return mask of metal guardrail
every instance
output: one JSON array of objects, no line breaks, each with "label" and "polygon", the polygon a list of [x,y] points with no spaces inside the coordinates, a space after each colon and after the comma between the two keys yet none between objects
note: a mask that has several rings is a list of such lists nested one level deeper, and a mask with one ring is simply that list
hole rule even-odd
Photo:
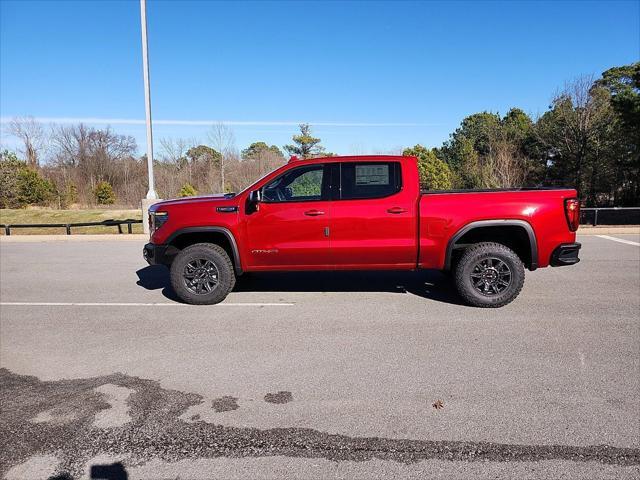
[{"label": "metal guardrail", "polygon": [[580,224],[589,224],[593,226],[602,225],[640,225],[640,207],[606,207],[604,208],[581,208],[580,217]]},{"label": "metal guardrail", "polygon": [[48,224],[0,224],[0,228],[4,229],[7,236],[11,235],[11,229],[30,228],[66,228],[66,235],[71,235],[71,228],[94,226],[117,226],[119,235],[123,233],[122,225],[127,225],[127,233],[132,234],[132,224],[141,224],[142,220],[127,219],[125,220],[110,220],[112,219],[99,222],[64,223]]},{"label": "metal guardrail", "polygon": [[[640,225],[640,207],[607,207],[605,208],[582,208],[581,213],[580,224],[589,224],[594,226],[601,225]],[[117,226],[119,234],[123,234],[122,225],[127,225],[127,233],[132,234],[132,224],[141,224],[142,220],[127,219],[123,220],[110,220],[99,222],[66,223],[46,224],[0,224],[0,228],[4,229],[7,236],[11,235],[11,229],[30,228],[66,228],[66,235],[71,235],[71,228],[94,226]]]}]

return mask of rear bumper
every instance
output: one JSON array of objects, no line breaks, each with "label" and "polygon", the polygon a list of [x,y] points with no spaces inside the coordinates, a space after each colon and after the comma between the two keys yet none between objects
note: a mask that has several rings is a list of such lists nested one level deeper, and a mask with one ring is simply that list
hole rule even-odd
[{"label": "rear bumper", "polygon": [[166,253],[168,247],[165,245],[156,245],[152,243],[149,243],[144,246],[143,251],[143,256],[146,261],[151,265],[167,265],[170,263],[170,259]]},{"label": "rear bumper", "polygon": [[556,248],[552,254],[550,264],[552,266],[564,266],[576,264],[580,261],[578,254],[581,247],[581,243],[573,243],[569,244],[562,244]]}]

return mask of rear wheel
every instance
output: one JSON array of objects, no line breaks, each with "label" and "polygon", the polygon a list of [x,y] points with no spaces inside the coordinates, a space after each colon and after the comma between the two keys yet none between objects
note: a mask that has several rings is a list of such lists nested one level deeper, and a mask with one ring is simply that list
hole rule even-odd
[{"label": "rear wheel", "polygon": [[224,249],[218,245],[206,243],[198,243],[185,248],[177,254],[171,265],[170,273],[172,287],[180,299],[189,304],[215,304],[224,300],[235,284],[235,276],[232,262]]},{"label": "rear wheel", "polygon": [[457,264],[455,270],[455,281],[458,292],[467,303],[479,307],[500,307],[508,304],[518,296],[524,284],[524,265],[516,253],[504,245],[496,243],[482,242],[467,248]]}]

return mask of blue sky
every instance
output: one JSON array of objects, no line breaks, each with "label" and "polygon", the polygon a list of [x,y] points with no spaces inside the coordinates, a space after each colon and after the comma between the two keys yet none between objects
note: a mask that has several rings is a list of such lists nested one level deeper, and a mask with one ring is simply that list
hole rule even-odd
[{"label": "blue sky", "polygon": [[[514,2],[185,2],[148,0],[148,18],[153,118],[160,121],[154,128],[156,145],[161,137],[187,137],[205,140],[209,126],[196,123],[211,120],[230,121],[240,148],[258,139],[281,146],[289,142],[298,122],[310,122],[328,150],[342,154],[383,152],[418,143],[438,147],[465,115],[484,110],[504,112],[515,105],[534,115],[547,109],[551,96],[568,80],[582,74],[598,75],[609,67],[638,61],[640,53],[640,2]],[[0,0],[0,118],[25,115],[48,119],[73,118],[109,122],[114,130],[136,136],[140,152],[145,152],[144,124],[118,123],[114,120],[144,120],[139,1],[36,2]],[[11,147],[17,142],[3,131],[2,144]]]}]

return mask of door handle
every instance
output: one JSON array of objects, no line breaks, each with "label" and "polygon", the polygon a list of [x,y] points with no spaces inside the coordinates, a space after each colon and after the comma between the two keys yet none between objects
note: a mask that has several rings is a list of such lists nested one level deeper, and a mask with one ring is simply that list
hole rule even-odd
[{"label": "door handle", "polygon": [[308,216],[317,216],[324,215],[325,213],[324,211],[316,210],[317,209],[314,209],[306,211],[303,213]]},{"label": "door handle", "polygon": [[397,214],[406,213],[407,211],[407,209],[400,207],[393,207],[389,209],[388,208],[387,212],[393,214]]}]

